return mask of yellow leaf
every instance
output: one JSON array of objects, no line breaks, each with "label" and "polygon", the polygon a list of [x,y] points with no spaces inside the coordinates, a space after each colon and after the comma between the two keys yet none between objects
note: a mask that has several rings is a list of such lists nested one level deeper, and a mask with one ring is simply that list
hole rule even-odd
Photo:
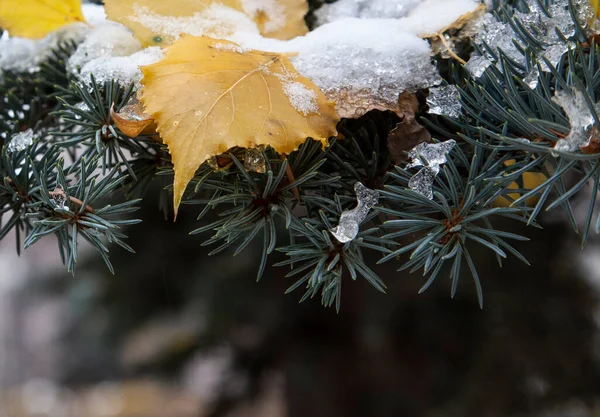
[{"label": "yellow leaf", "polygon": [[597,17],[600,17],[600,0],[590,0],[592,6],[594,10]]},{"label": "yellow leaf", "polygon": [[168,45],[175,41],[180,34],[202,35],[223,38],[229,36],[246,23],[230,13],[236,11],[245,14],[251,27],[243,29],[258,30],[264,36],[285,40],[306,34],[308,30],[304,18],[308,10],[307,0],[140,0],[105,0],[105,10],[108,17],[123,24],[131,29],[144,46]]},{"label": "yellow leaf", "polygon": [[42,38],[51,32],[65,25],[77,22],[85,22],[81,8],[81,0],[0,0],[0,27],[9,31],[10,35],[15,36],[33,39],[38,39]]},{"label": "yellow leaf", "polygon": [[[535,188],[548,179],[543,173],[525,172],[522,177],[523,179],[523,188],[530,190]],[[509,207],[511,203],[506,197],[498,197],[493,204],[496,207]],[[539,197],[532,197],[526,200],[526,204],[531,207],[537,203]],[[507,194],[514,200],[518,199],[522,195],[518,193]],[[521,187],[515,182],[514,182],[508,186],[508,189],[517,189]],[[516,160],[510,160],[505,163],[506,166],[514,165],[515,161]]]},{"label": "yellow leaf", "polygon": [[164,59],[154,64],[142,67],[143,79],[142,101],[146,110],[157,123],[157,130],[169,148],[175,168],[174,193],[174,205],[176,213],[186,187],[200,165],[212,156],[220,154],[233,147],[251,148],[257,145],[269,145],[281,153],[291,153],[309,137],[321,141],[325,145],[328,138],[336,134],[336,125],[339,120],[333,105],[310,80],[298,74],[286,56],[273,53],[242,49],[234,43],[205,37],[184,36],[168,48]]}]

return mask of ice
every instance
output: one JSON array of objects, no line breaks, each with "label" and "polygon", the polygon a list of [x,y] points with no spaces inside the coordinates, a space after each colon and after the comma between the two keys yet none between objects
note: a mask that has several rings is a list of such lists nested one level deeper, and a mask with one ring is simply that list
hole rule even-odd
[{"label": "ice", "polygon": [[370,210],[378,203],[379,197],[379,193],[366,187],[362,183],[358,182],[354,184],[354,190],[356,194],[358,204],[356,208],[344,211],[341,215],[338,226],[330,229],[331,234],[341,243],[351,242],[357,236],[360,229],[360,225],[366,218]]},{"label": "ice", "polygon": [[433,192],[433,183],[440,169],[438,164],[432,167],[426,166],[421,169],[410,179],[408,184],[409,188],[422,195],[431,201],[434,197]]},{"label": "ice", "polygon": [[122,118],[126,120],[133,121],[145,121],[151,119],[151,116],[144,111],[144,107],[137,97],[134,96],[128,101],[126,105],[119,110],[118,115]]},{"label": "ice", "polygon": [[[550,16],[546,15],[540,7],[537,0],[528,0],[529,12],[516,12],[514,17],[539,43],[538,54],[547,58],[552,65],[556,66],[567,51],[573,47],[572,43],[564,41],[557,33],[558,30],[566,39],[572,38],[576,32],[576,28],[569,11],[569,0],[555,0],[548,9]],[[478,45],[481,50],[485,50],[484,43],[488,45],[494,50],[500,49],[510,58],[520,65],[525,65],[525,58],[514,43],[524,48],[523,44],[518,35],[509,24],[498,21],[493,15],[487,14],[483,20],[483,27],[474,38],[474,42]],[[575,1],[579,15],[580,22],[589,21],[584,17],[589,14],[589,4],[579,1]],[[541,66],[543,71],[549,73],[550,69],[542,59]],[[490,54],[487,58],[496,61]],[[497,67],[501,68],[500,63],[496,62]]]},{"label": "ice", "polygon": [[533,67],[527,74],[523,79],[523,80],[531,89],[535,89],[537,87],[539,79],[539,71],[537,67]]},{"label": "ice", "polygon": [[34,133],[32,129],[25,130],[26,131],[13,135],[9,143],[8,144],[7,151],[10,152],[20,151],[24,150],[29,146],[33,144]]},{"label": "ice", "polygon": [[142,73],[139,67],[157,62],[163,57],[163,50],[159,47],[148,47],[132,55],[121,57],[99,58],[93,60],[84,65],[78,76],[81,81],[89,84],[91,74],[93,74],[98,84],[107,81],[114,80],[122,85],[128,85],[132,83],[139,86],[142,77]]},{"label": "ice", "polygon": [[260,173],[266,173],[266,163],[262,147],[256,147],[247,149],[245,154],[244,161],[244,168],[249,171]]},{"label": "ice", "polygon": [[492,63],[489,59],[483,56],[474,54],[467,63],[465,67],[467,70],[473,77],[478,78],[482,76],[485,71]]},{"label": "ice", "polygon": [[427,98],[427,103],[429,106],[429,113],[434,114],[443,115],[452,118],[458,118],[461,113],[460,93],[455,85],[448,85],[446,86],[442,86],[430,88],[428,97]]},{"label": "ice", "polygon": [[554,149],[562,152],[574,152],[583,147],[588,145],[591,138],[591,131],[595,121],[593,116],[584,98],[584,93],[576,89],[571,92],[561,91],[556,91],[555,95],[551,100],[560,106],[568,117],[571,128],[569,135],[565,138],[558,141],[555,145]]},{"label": "ice", "polygon": [[99,25],[86,36],[83,42],[79,44],[74,54],[69,58],[67,67],[70,72],[75,73],[87,63],[99,58],[106,58],[120,56],[128,56],[142,49],[141,44],[126,27],[118,23],[113,22],[109,22],[104,24]]},{"label": "ice", "polygon": [[82,12],[87,23],[94,27],[106,22],[106,16],[103,5],[101,5],[90,3],[82,3]]},{"label": "ice", "polygon": [[447,155],[457,143],[451,139],[443,142],[434,144],[428,143],[422,143],[413,148],[408,155],[412,160],[406,167],[406,169],[422,166],[422,168],[410,179],[408,184],[409,188],[431,200],[433,197],[433,190],[432,188],[433,182],[440,170],[440,165],[447,162]]},{"label": "ice", "polygon": [[63,187],[59,183],[54,190],[55,191],[50,192],[51,202],[55,207],[55,209],[70,211],[70,210],[67,204],[68,197]]},{"label": "ice", "polygon": [[316,11],[317,24],[322,25],[343,18],[353,17],[362,18],[400,18],[404,17],[414,8],[421,3],[421,0],[340,0],[331,4],[325,4]]}]

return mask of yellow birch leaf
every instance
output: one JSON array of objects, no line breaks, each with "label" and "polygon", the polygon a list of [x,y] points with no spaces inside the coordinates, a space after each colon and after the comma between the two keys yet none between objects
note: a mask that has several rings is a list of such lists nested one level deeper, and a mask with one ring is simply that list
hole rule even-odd
[{"label": "yellow birch leaf", "polygon": [[38,39],[42,38],[51,32],[65,25],[77,22],[85,22],[81,7],[81,0],[0,0],[0,27],[9,31],[11,36],[15,36],[33,39]]},{"label": "yellow birch leaf", "polygon": [[333,103],[329,101],[313,82],[298,74],[287,57],[283,55],[253,50],[244,50],[234,43],[207,37],[184,36],[167,49],[164,60],[141,68],[144,76],[142,80],[143,87],[141,99],[147,112],[157,122],[157,129],[164,143],[168,145],[175,169],[174,190],[174,207],[176,213],[186,187],[200,165],[212,156],[220,154],[235,146],[249,148],[259,145],[269,145],[281,153],[288,154],[295,150],[309,137],[321,141],[325,145],[328,138],[336,134],[336,125],[339,120]]},{"label": "yellow birch leaf", "polygon": [[600,0],[590,0],[590,2],[592,6],[597,17],[600,17]]},{"label": "yellow birch leaf", "polygon": [[[533,172],[525,172],[522,176],[524,189],[530,190],[535,188],[545,182],[547,178],[543,173]],[[511,205],[511,201],[504,197],[499,197],[492,203],[496,207],[508,207]],[[539,199],[537,195],[526,200],[526,205],[533,208]],[[508,194],[513,201],[521,197],[521,193],[514,193]],[[519,185],[515,181],[508,186],[508,189],[518,189]],[[515,161],[516,160],[510,160],[505,163],[506,166],[514,165]]]},{"label": "yellow birch leaf", "polygon": [[[308,10],[307,0],[139,0],[105,0],[105,10],[109,19],[117,21],[131,29],[144,46],[156,46],[172,44],[180,34],[203,35],[218,38],[228,37],[240,29],[256,31],[257,26],[263,36],[286,40],[306,34],[308,30],[304,18]],[[237,11],[245,14],[251,27],[243,27],[248,23],[227,12]]]}]

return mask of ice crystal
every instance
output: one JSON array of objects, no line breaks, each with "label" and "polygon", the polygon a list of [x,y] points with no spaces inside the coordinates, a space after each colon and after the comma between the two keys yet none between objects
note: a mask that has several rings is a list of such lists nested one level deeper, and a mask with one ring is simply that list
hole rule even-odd
[{"label": "ice crystal", "polygon": [[432,144],[428,143],[421,143],[411,150],[408,156],[413,160],[407,165],[406,169],[423,166],[409,181],[409,188],[429,199],[433,199],[433,182],[440,170],[440,165],[447,162],[447,154],[452,150],[456,143],[453,139],[444,142]]},{"label": "ice crystal", "polygon": [[12,152],[25,150],[28,146],[32,145],[33,141],[34,134],[32,129],[25,130],[26,131],[13,135],[8,145],[7,151]]},{"label": "ice crystal", "polygon": [[533,67],[527,74],[523,79],[523,80],[531,89],[535,89],[537,87],[539,79],[539,75],[540,75],[538,70],[537,67]]},{"label": "ice crystal", "polygon": [[562,152],[573,152],[589,144],[591,136],[591,130],[594,125],[595,121],[591,111],[585,100],[584,92],[575,89],[573,92],[557,91],[552,99],[552,101],[560,106],[568,117],[571,128],[570,132],[567,137],[558,141],[555,145],[554,150]]},{"label": "ice crystal", "polygon": [[458,118],[461,113],[460,94],[457,88],[453,85],[448,85],[446,86],[434,87],[429,90],[429,95],[427,98],[427,103],[430,107],[429,112],[431,114],[445,115],[451,118]]},{"label": "ice crystal", "polygon": [[358,204],[354,209],[345,211],[341,214],[338,226],[330,229],[331,234],[340,242],[344,243],[352,241],[358,234],[360,228],[360,224],[365,220],[370,210],[378,203],[379,197],[379,193],[366,187],[358,181],[354,186]]},{"label": "ice crystal", "polygon": [[67,204],[68,197],[63,187],[59,183],[54,190],[50,194],[51,199],[51,203],[55,206],[56,209],[69,211],[70,210]]},{"label": "ice crystal", "polygon": [[246,170],[259,173],[266,173],[266,163],[262,147],[257,147],[255,148],[251,148],[246,150],[244,161],[244,166]]}]

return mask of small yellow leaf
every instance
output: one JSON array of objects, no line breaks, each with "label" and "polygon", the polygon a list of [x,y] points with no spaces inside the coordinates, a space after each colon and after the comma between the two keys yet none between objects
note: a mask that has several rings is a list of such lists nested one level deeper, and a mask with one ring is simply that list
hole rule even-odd
[{"label": "small yellow leaf", "polygon": [[[535,188],[548,179],[543,173],[527,172],[522,175],[524,189],[530,190]],[[511,201],[504,197],[498,197],[492,204],[496,207],[508,207],[511,205]],[[537,203],[539,197],[535,196],[526,200],[526,204],[531,207]],[[514,200],[520,198],[521,194],[517,193],[512,193],[507,195]],[[508,189],[516,189],[521,188],[515,181],[508,186]],[[505,163],[506,166],[514,165],[515,161],[516,160],[510,160]]]},{"label": "small yellow leaf", "polygon": [[[180,34],[203,35],[218,38],[228,37],[240,29],[257,31],[257,27],[263,36],[285,40],[306,34],[308,30],[304,18],[308,10],[307,0],[139,0],[105,0],[105,10],[108,17],[123,24],[131,29],[144,46],[158,46],[172,44]],[[236,17],[230,12],[241,12],[247,16],[247,22]],[[250,27],[245,26],[249,21]]]},{"label": "small yellow leaf", "polygon": [[10,35],[15,36],[33,39],[38,39],[42,38],[51,32],[65,25],[77,22],[85,22],[82,12],[81,5],[81,0],[0,0],[0,27],[9,31]]},{"label": "small yellow leaf", "polygon": [[333,105],[311,80],[299,75],[285,55],[252,50],[243,50],[235,43],[204,37],[184,36],[168,48],[164,60],[141,68],[144,75],[142,99],[146,110],[156,121],[162,140],[169,148],[175,169],[174,192],[174,205],[176,213],[186,187],[200,165],[212,156],[220,154],[233,147],[251,148],[257,145],[269,145],[281,153],[288,154],[295,150],[309,137],[321,141],[325,145],[328,138],[336,134],[336,125],[339,120]]}]

